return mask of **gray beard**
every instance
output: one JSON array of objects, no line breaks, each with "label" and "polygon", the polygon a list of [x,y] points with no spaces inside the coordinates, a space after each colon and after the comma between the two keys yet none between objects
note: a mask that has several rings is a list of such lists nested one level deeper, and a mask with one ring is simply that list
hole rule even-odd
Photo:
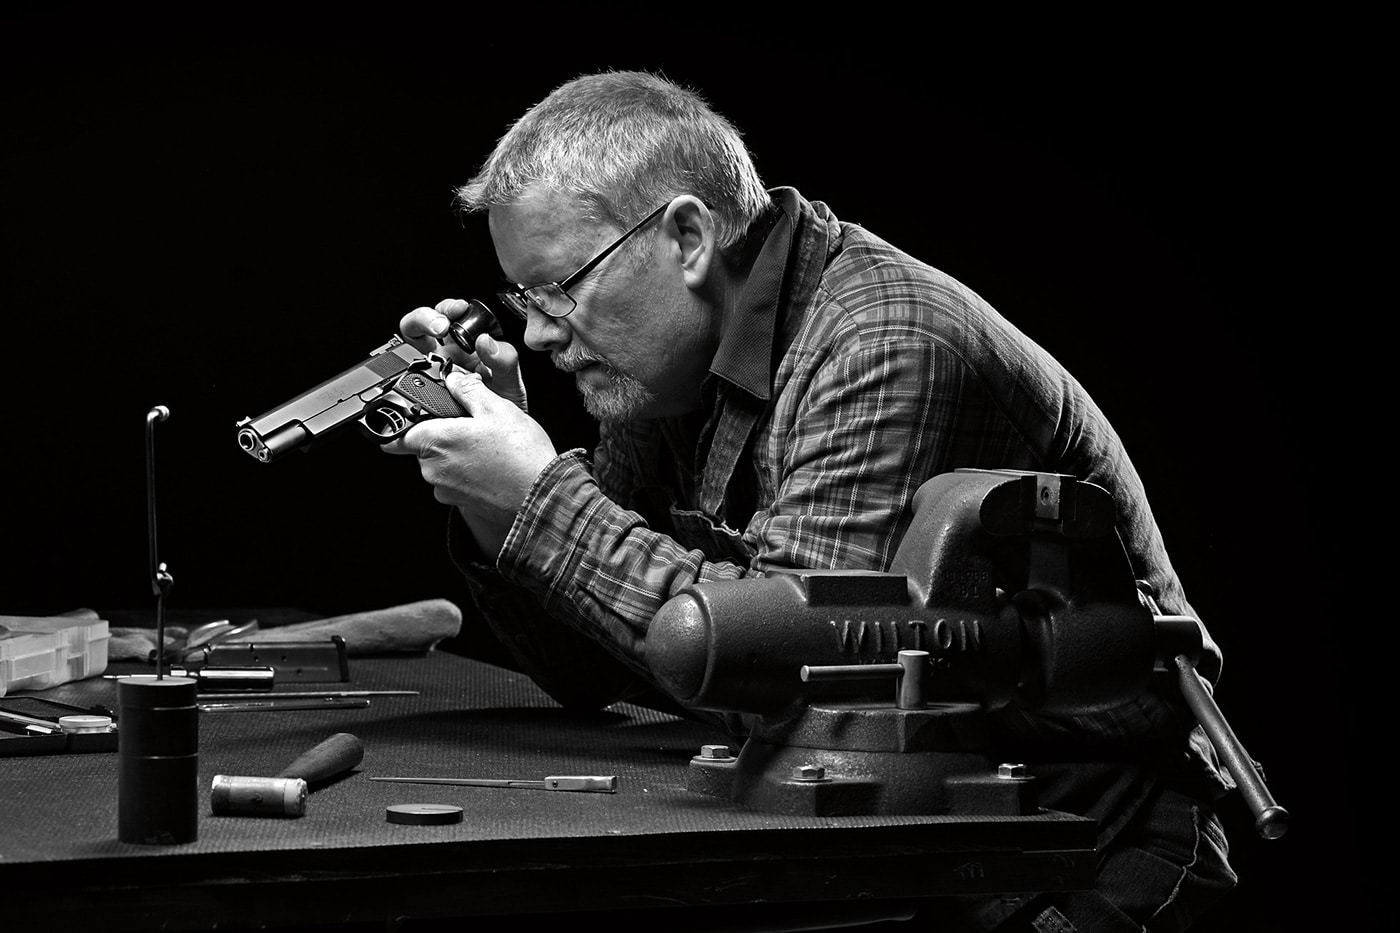
[{"label": "gray beard", "polygon": [[606,376],[606,384],[602,389],[578,387],[587,412],[601,422],[619,422],[634,419],[656,400],[654,394],[635,378],[617,369],[605,361],[598,361],[597,365],[602,368]]}]

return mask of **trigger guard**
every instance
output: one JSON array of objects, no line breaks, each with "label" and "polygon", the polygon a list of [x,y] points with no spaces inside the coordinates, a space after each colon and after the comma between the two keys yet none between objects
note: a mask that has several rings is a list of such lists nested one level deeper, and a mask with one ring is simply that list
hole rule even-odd
[{"label": "trigger guard", "polygon": [[382,404],[367,410],[360,420],[366,431],[385,442],[392,440],[402,435],[412,426],[412,422],[399,410],[392,405]]}]

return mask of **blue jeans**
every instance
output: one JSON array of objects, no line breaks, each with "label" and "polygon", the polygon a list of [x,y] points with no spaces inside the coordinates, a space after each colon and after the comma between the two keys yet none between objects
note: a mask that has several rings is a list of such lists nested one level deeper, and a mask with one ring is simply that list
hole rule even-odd
[{"label": "blue jeans", "polygon": [[1156,789],[1100,857],[1095,887],[1088,891],[1048,894],[955,898],[935,903],[914,921],[918,928],[935,933],[972,933],[979,930],[1012,933],[1182,933],[1233,888],[1238,878],[1228,863],[1228,843],[1219,819],[1209,805],[1169,787]]}]

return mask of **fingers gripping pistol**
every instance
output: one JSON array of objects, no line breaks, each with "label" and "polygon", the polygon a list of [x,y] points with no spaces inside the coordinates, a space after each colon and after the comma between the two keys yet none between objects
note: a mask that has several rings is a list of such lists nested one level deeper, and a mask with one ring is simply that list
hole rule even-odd
[{"label": "fingers gripping pistol", "polygon": [[[362,362],[256,418],[245,418],[237,424],[239,447],[258,460],[266,463],[292,450],[309,448],[312,443],[341,427],[355,423],[365,435],[383,444],[401,435],[417,422],[432,417],[459,417],[466,414],[443,383],[453,363],[438,354],[424,354],[396,335]],[[481,334],[504,337],[498,321],[482,302],[474,300],[469,303],[467,315],[451,324],[447,337],[468,353],[474,353],[475,342]]]},{"label": "fingers gripping pistol", "polygon": [[668,693],[691,707],[746,714],[749,734],[738,756],[711,745],[691,762],[690,789],[783,813],[967,813],[1017,815],[1035,812],[1034,780],[1021,765],[988,758],[990,716],[1011,706],[1030,715],[1066,716],[1108,710],[1143,694],[1155,677],[1174,684],[1233,774],[1266,839],[1282,834],[1288,814],[1276,805],[1194,669],[1204,648],[1200,625],[1193,617],[1157,615],[1142,596],[1115,528],[1115,506],[1107,490],[1067,475],[961,469],[932,478],[917,492],[910,526],[887,573],[833,570],[776,572],[764,577],[693,584],[663,605],[646,633],[647,661]]}]

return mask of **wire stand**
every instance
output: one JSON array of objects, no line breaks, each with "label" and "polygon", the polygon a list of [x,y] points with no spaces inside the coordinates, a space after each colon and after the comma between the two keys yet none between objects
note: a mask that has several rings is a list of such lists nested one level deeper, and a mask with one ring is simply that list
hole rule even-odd
[{"label": "wire stand", "polygon": [[167,593],[173,585],[173,577],[168,571],[166,564],[158,560],[154,462],[154,424],[169,419],[170,412],[167,407],[158,405],[147,413],[145,434],[149,555],[150,560],[152,589],[156,599],[156,679],[163,679],[165,667],[165,601]]}]

